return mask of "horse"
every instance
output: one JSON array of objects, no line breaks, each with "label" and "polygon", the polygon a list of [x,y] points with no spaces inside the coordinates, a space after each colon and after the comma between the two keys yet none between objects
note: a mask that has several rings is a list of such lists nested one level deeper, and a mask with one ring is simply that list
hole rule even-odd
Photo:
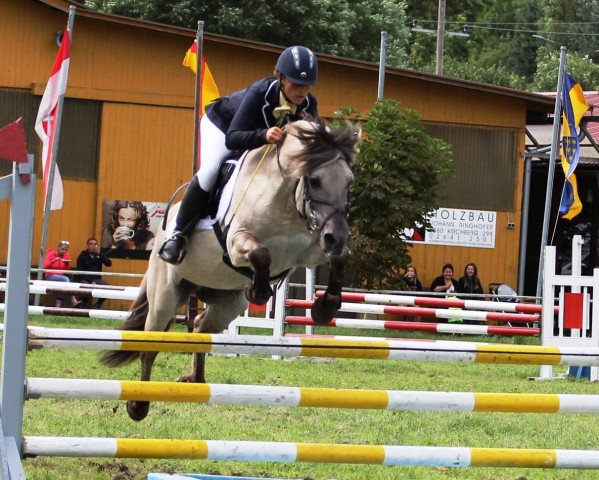
[{"label": "horse", "polygon": [[[297,267],[315,267],[329,262],[330,272],[326,293],[315,302],[311,310],[313,319],[320,324],[328,323],[340,309],[343,275],[350,256],[347,216],[350,204],[349,190],[353,179],[352,171],[359,137],[358,130],[349,123],[342,129],[333,129],[320,119],[294,121],[286,125],[284,140],[275,147],[266,145],[248,152],[240,167],[230,205],[221,221],[224,240],[220,241],[212,230],[196,231],[189,238],[188,252],[180,265],[167,264],[158,257],[157,252],[169,231],[159,231],[138,295],[122,328],[126,330],[169,331],[176,308],[184,304],[192,290],[206,305],[205,311],[194,319],[193,332],[218,333],[226,329],[230,322],[245,311],[249,301],[258,305],[265,305],[273,293],[271,285]],[[156,352],[107,351],[102,354],[101,363],[110,366],[119,366],[141,358],[141,381],[149,381]],[[193,354],[192,371],[178,379],[183,382],[205,382],[205,354]],[[127,401],[127,411],[131,419],[138,421],[148,416],[150,401]],[[176,215],[178,203],[172,209]]]}]

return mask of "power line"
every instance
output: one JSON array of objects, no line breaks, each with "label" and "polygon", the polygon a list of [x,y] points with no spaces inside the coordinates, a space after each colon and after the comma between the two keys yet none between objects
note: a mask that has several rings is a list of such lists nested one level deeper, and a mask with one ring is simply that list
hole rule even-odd
[{"label": "power line", "polygon": [[[490,26],[495,25],[531,25],[538,26],[539,22],[484,22],[468,21],[448,20],[444,23],[449,24],[456,24],[461,25],[466,23],[470,25],[486,25]],[[579,25],[599,25],[599,22],[552,22],[551,25],[570,25],[574,26]],[[435,24],[438,22],[436,20],[432,20],[414,19],[418,22],[427,23],[431,23]]]},{"label": "power line", "polygon": [[[492,27],[474,26],[478,29],[488,30],[507,31],[517,33],[529,33],[534,34],[538,33],[538,29],[532,30],[516,29],[502,28]],[[554,32],[549,31],[545,32],[541,32],[545,35],[564,35],[587,36],[599,36],[599,33],[594,33],[572,32]]]},{"label": "power line", "polygon": [[[464,28],[469,27],[469,29],[476,29],[492,31],[501,31],[517,33],[522,33],[535,34],[539,33],[538,27],[536,24],[528,23],[531,25],[535,25],[535,29],[526,29],[506,28],[487,26],[481,23],[478,24],[469,22],[445,22],[448,24],[453,24],[462,25]],[[589,37],[599,36],[599,33],[569,32],[545,31],[547,32],[541,32],[545,35],[559,35]],[[599,24],[599,22],[588,22],[584,25]],[[518,25],[514,23],[505,25]],[[570,24],[573,25],[583,25],[581,24]],[[524,23],[520,24],[524,26]],[[414,25],[413,21],[412,25]]]}]

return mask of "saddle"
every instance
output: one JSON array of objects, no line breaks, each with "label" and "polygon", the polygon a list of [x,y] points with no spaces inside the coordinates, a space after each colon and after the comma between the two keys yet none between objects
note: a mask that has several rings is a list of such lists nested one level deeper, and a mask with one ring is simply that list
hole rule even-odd
[{"label": "saddle", "polygon": [[236,152],[225,158],[218,172],[215,185],[210,194],[208,205],[208,212],[213,219],[217,214],[220,203],[225,187],[231,178],[239,160],[243,157],[244,152]]}]

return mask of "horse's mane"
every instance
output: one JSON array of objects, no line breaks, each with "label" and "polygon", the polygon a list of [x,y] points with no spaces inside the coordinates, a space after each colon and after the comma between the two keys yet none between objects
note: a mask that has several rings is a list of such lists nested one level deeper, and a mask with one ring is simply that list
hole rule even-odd
[{"label": "horse's mane", "polygon": [[315,169],[339,155],[352,167],[357,152],[356,147],[359,140],[358,129],[348,122],[345,128],[340,129],[330,127],[319,116],[306,121],[300,121],[292,123],[293,131],[289,133],[296,137],[302,142],[303,148],[289,158],[293,163],[294,173],[298,176],[304,175]]}]

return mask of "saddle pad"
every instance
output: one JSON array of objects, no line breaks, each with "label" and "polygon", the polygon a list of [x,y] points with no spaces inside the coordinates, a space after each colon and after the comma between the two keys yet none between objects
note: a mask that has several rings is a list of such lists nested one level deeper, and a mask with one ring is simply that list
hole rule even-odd
[{"label": "saddle pad", "polygon": [[[247,155],[246,151],[240,158],[227,160],[225,163],[235,164],[234,170],[223,189],[220,199],[216,217],[212,218],[209,216],[199,220],[195,227],[195,231],[199,231],[210,230],[214,224],[223,220],[232,200],[235,185],[242,163]],[[167,235],[171,235],[175,225],[175,216],[171,216],[168,222]]]}]

